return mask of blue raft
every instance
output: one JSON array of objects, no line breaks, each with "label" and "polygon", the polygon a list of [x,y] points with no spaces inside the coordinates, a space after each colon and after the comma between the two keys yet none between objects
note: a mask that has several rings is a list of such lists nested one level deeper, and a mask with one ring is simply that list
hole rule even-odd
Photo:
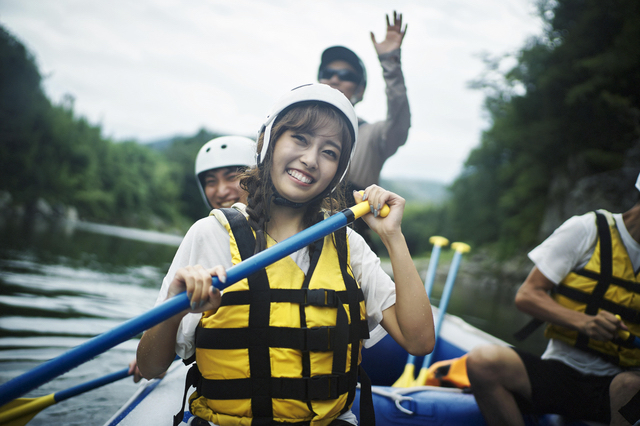
[{"label": "blue raft", "polygon": [[[362,350],[362,363],[373,383],[373,398],[377,426],[410,426],[414,425],[427,426],[482,426],[486,425],[473,396],[458,389],[423,386],[411,388],[395,388],[391,386],[403,372],[407,354],[393,339],[388,336],[371,348]],[[138,390],[123,407],[108,420],[105,426],[129,426],[145,424],[172,426],[173,415],[179,411],[184,389],[184,381],[187,368],[180,362],[175,362],[164,378],[142,382]],[[444,319],[436,349],[432,357],[434,362],[460,357],[476,346],[486,344],[508,345],[506,343],[470,325],[458,317],[447,314]],[[549,415],[525,420],[527,425],[551,426],[555,425],[575,426],[587,424],[578,422],[564,424],[558,416]],[[352,409],[359,416],[359,388]],[[182,425],[188,425],[191,415],[187,410]],[[422,363],[422,358],[416,358],[416,371]]]}]

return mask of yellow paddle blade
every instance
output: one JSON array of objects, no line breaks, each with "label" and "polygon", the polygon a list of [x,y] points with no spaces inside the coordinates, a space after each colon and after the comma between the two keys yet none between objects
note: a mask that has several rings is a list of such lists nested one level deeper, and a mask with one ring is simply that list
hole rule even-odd
[{"label": "yellow paddle blade", "polygon": [[461,253],[465,253],[470,252],[471,248],[468,244],[461,242],[455,242],[451,244],[451,248],[456,251]]},{"label": "yellow paddle blade", "polygon": [[426,368],[421,368],[418,374],[418,376],[415,380],[410,386],[414,387],[415,386],[425,386],[427,381],[428,375],[428,369]]},{"label": "yellow paddle blade", "polygon": [[432,245],[441,247],[445,246],[449,244],[449,240],[447,238],[440,236],[433,236],[429,238],[429,241]]},{"label": "yellow paddle blade", "polygon": [[53,393],[48,395],[36,398],[18,398],[0,407],[0,425],[5,426],[21,426],[25,425],[43,409],[56,403]]},{"label": "yellow paddle blade", "polygon": [[393,387],[410,387],[414,381],[415,365],[411,363],[407,363],[402,374],[392,386]]}]

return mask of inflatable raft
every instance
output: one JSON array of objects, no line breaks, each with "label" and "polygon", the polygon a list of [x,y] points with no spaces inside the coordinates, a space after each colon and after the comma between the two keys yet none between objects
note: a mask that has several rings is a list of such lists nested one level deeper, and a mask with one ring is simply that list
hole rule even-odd
[{"label": "inflatable raft", "polygon": [[[473,395],[460,389],[429,386],[398,388],[390,386],[402,375],[408,354],[388,336],[371,348],[363,350],[363,366],[373,382],[373,397],[377,426],[419,425],[424,426],[464,426],[485,425]],[[129,426],[145,424],[172,426],[173,417],[180,409],[184,388],[184,378],[188,369],[180,362],[175,362],[164,378],[143,382],[135,394],[107,422],[104,426]],[[506,343],[470,325],[458,317],[446,314],[433,357],[433,362],[460,357],[476,346],[486,344],[508,345]],[[541,418],[524,419],[528,425],[568,425],[556,416],[545,416]],[[353,412],[359,416],[359,389],[353,407]],[[191,414],[186,410],[182,425],[190,424]],[[422,363],[422,358],[416,358],[416,372]],[[573,426],[586,425],[586,423],[569,423]]]}]

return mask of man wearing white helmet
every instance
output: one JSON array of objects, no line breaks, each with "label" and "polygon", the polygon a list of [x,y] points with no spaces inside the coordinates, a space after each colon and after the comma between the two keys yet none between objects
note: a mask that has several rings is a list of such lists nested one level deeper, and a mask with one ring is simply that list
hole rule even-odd
[{"label": "man wearing white helmet", "polygon": [[204,144],[198,153],[195,163],[195,172],[199,189],[207,208],[223,208],[230,207],[237,202],[246,203],[247,193],[240,188],[238,178],[242,171],[255,165],[255,142],[247,137],[237,136],[223,136],[211,140]]},{"label": "man wearing white helmet", "polygon": [[[255,142],[247,137],[237,136],[221,136],[213,139],[204,144],[198,152],[195,163],[195,174],[199,189],[207,209],[216,209],[229,207],[238,202],[246,204],[247,200],[247,193],[239,186],[239,176],[244,170],[255,166],[256,146]],[[129,371],[133,376],[134,382],[139,382],[142,377],[138,368],[136,360],[129,363]]]},{"label": "man wearing white helmet", "polygon": [[[389,21],[389,16],[386,17],[387,27],[386,38],[378,44],[372,32],[371,38],[381,64],[386,87],[387,103],[387,118],[371,124],[359,118],[359,136],[358,145],[353,156],[346,195],[351,202],[351,189],[360,190],[372,184],[378,184],[381,170],[386,160],[394,154],[406,142],[410,126],[410,110],[400,60],[400,49],[407,27],[402,28],[402,14],[397,14],[394,10],[393,25]],[[334,46],[326,49],[322,55],[318,73],[318,81],[341,91],[354,105],[362,100],[367,81],[366,69],[359,57],[351,50],[342,46]],[[355,227],[369,242],[368,231],[362,220],[358,220]]]},{"label": "man wearing white helmet", "polygon": [[[483,346],[470,352],[467,362],[468,374],[475,397],[488,425],[524,425],[522,413],[544,414],[549,413],[560,414],[575,419],[600,422],[613,425],[631,425],[640,419],[640,336],[640,320],[640,201],[623,214],[614,214],[601,210],[570,218],[528,255],[535,265],[517,293],[515,302],[518,309],[534,317],[533,326],[548,322],[544,335],[551,340],[541,358],[511,347]],[[533,329],[528,326],[520,332],[525,336]],[[635,186],[640,190],[640,175]]]}]

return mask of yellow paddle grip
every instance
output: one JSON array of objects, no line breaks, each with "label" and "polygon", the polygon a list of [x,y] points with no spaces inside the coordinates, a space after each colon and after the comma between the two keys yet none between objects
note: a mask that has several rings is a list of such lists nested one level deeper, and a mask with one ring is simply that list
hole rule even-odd
[{"label": "yellow paddle grip", "polygon": [[[629,338],[630,336],[630,332],[627,330],[623,330],[621,329],[617,331],[617,332],[620,337],[621,338],[625,340]],[[618,320],[622,321],[620,315],[615,315],[615,316]]]},{"label": "yellow paddle grip", "polygon": [[[354,214],[355,218],[359,218],[371,212],[369,204],[366,200],[357,204],[350,208]],[[389,215],[390,209],[385,203],[379,213],[379,217],[385,217]],[[359,191],[360,194],[364,194],[364,191]]]}]

